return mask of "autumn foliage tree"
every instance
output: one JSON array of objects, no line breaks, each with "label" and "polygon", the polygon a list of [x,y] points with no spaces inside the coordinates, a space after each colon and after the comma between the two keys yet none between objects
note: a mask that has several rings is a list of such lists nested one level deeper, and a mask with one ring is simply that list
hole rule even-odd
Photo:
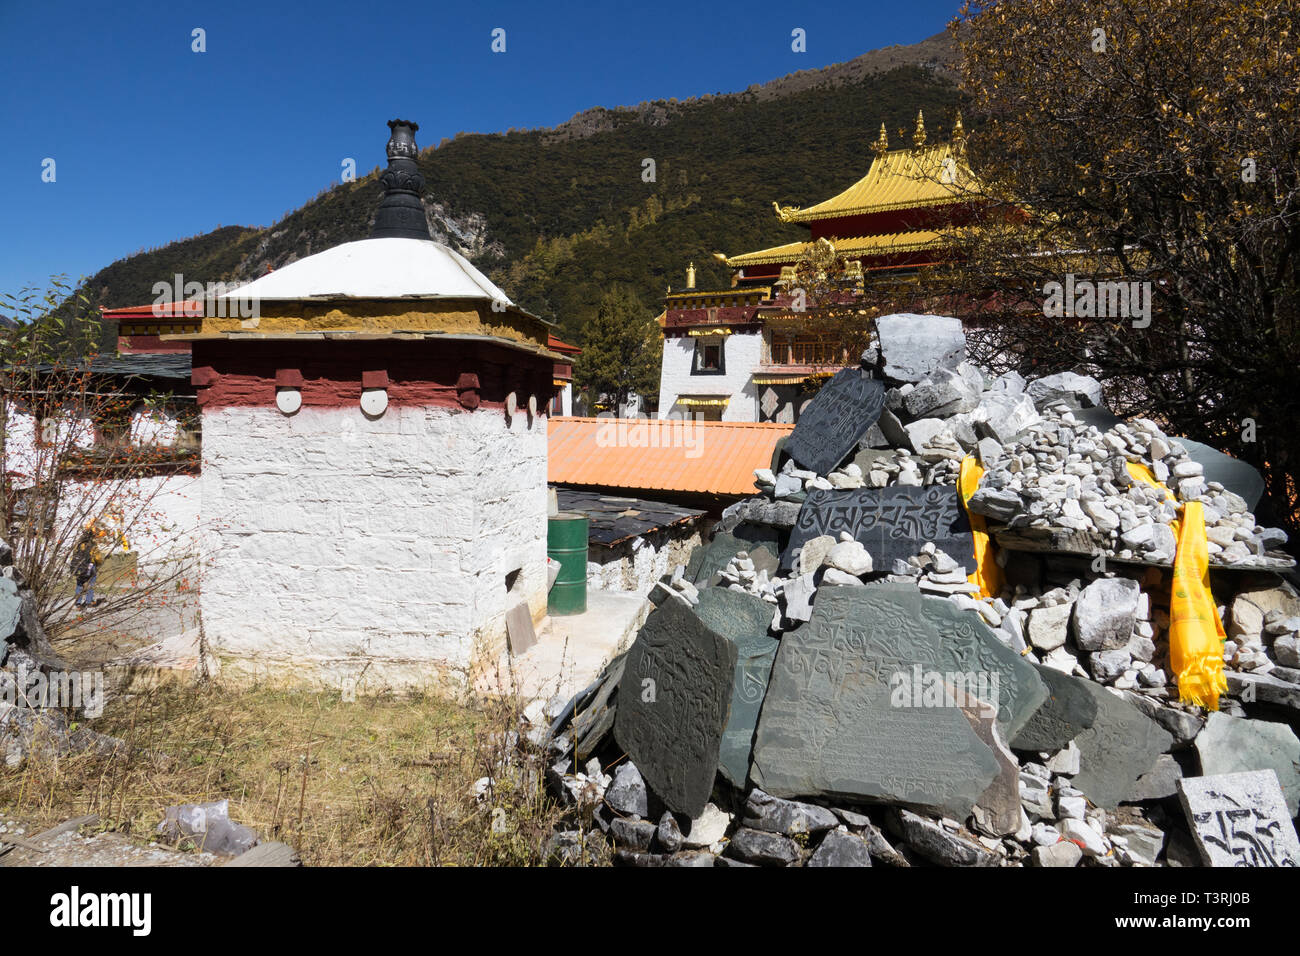
[{"label": "autumn foliage tree", "polygon": [[764,320],[771,331],[773,352],[778,351],[783,338],[811,338],[819,344],[819,363],[835,367],[857,364],[874,334],[874,316],[883,313],[871,287],[861,288],[861,271],[835,248],[832,241],[824,238],[808,245],[779,287],[777,301],[782,307],[782,312],[771,315]]},{"label": "autumn foliage tree", "polygon": [[[1105,382],[1116,411],[1160,418],[1173,432],[1210,443],[1262,469],[1273,501],[1285,513],[1272,516],[1296,529],[1300,399],[1293,383],[1300,352],[1300,6],[1275,0],[1001,0],[968,3],[952,26],[972,128],[971,158],[984,186],[970,206],[979,210],[966,235],[967,260],[943,277],[969,317],[988,320],[994,332],[974,338],[977,358],[996,369],[1020,364],[1041,373],[1069,368],[1090,371]],[[1134,282],[1151,293],[1151,318],[1083,310],[1054,319],[1044,314],[1047,287],[1073,280]]]}]

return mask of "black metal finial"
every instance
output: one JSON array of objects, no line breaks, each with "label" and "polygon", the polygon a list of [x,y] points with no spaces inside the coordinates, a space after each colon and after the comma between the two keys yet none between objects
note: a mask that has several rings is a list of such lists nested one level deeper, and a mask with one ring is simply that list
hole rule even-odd
[{"label": "black metal finial", "polygon": [[419,128],[417,123],[398,119],[388,121],[391,134],[387,146],[388,166],[379,179],[386,192],[378,207],[371,238],[401,238],[432,239],[421,198],[425,182],[416,162],[418,151],[414,134]]}]

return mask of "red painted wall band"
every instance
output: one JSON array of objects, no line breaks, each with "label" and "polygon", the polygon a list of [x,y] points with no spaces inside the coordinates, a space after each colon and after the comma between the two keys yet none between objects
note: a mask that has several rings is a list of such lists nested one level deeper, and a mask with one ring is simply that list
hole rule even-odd
[{"label": "red painted wall band", "polygon": [[386,369],[389,406],[429,406],[465,409],[463,375],[476,375],[479,407],[504,409],[506,396],[515,391],[519,405],[525,407],[529,395],[537,395],[540,410],[552,397],[552,360],[487,343],[435,340],[417,341],[325,342],[225,342],[203,341],[194,343],[194,384],[199,386],[198,403],[206,408],[235,407],[275,407],[277,370],[295,369],[301,372],[303,407],[359,407],[364,372]]}]

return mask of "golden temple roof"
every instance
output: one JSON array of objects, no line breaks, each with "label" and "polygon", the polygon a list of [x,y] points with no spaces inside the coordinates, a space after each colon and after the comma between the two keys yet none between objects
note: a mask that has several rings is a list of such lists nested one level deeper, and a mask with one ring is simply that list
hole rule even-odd
[{"label": "golden temple roof", "polygon": [[966,162],[960,139],[955,143],[897,149],[878,152],[865,176],[840,194],[806,209],[776,206],[778,217],[785,222],[805,222],[908,208],[930,207],[968,200],[968,192],[977,182]]},{"label": "golden temple roof", "polygon": [[[836,252],[846,256],[866,256],[885,255],[951,246],[957,237],[953,231],[919,231],[913,231],[833,239],[831,243]],[[794,242],[727,258],[727,266],[734,268],[755,265],[793,262],[800,259],[813,242]]]}]

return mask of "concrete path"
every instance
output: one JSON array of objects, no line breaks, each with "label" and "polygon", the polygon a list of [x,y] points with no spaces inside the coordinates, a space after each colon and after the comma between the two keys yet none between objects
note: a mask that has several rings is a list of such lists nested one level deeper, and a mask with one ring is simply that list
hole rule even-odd
[{"label": "concrete path", "polygon": [[521,655],[511,656],[507,650],[499,661],[497,671],[480,679],[477,685],[480,694],[501,694],[517,690],[522,700],[547,699],[559,695],[567,699],[592,682],[607,662],[631,643],[652,606],[643,594],[635,592],[588,590],[587,611],[582,615],[545,617],[537,629],[538,642]]}]

